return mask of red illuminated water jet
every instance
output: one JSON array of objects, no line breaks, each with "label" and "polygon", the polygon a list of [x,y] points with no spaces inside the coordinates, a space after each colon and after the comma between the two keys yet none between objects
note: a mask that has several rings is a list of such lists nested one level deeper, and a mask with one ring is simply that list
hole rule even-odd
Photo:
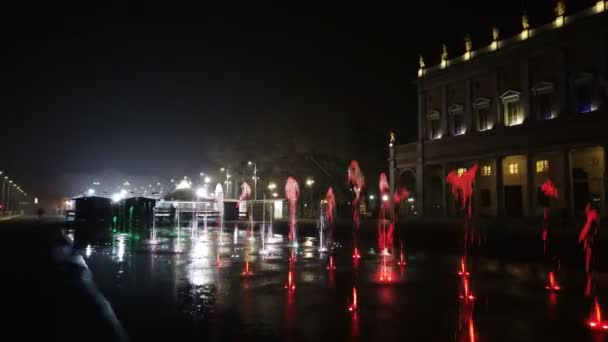
[{"label": "red illuminated water jet", "polygon": [[588,274],[590,271],[590,265],[591,261],[593,244],[595,239],[599,232],[599,216],[597,210],[592,208],[588,203],[585,210],[586,218],[586,222],[581,231],[579,235],[579,243],[583,242],[583,246],[585,253],[585,269]]},{"label": "red illuminated water jet", "polygon": [[357,290],[355,286],[353,286],[352,295],[352,301],[350,305],[348,307],[348,311],[353,312],[353,313],[357,311],[358,311],[358,305]]},{"label": "red illuminated water jet", "polygon": [[360,199],[361,193],[365,185],[365,182],[363,174],[359,166],[359,163],[355,160],[351,160],[347,173],[347,178],[352,187],[355,197],[352,201],[351,204],[353,208],[353,220],[357,229],[359,228],[359,209]]},{"label": "red illuminated water jet", "polygon": [[216,257],[216,266],[222,266],[222,265],[220,257],[219,246],[218,249]]},{"label": "red illuminated water jet", "polygon": [[544,287],[548,290],[553,291],[558,291],[562,288],[560,286],[555,279],[554,273],[551,270],[548,275],[548,282],[546,286]]},{"label": "red illuminated water jet", "polygon": [[469,277],[462,277],[462,287],[460,296],[459,296],[461,300],[462,300],[466,303],[472,303],[475,299],[475,297],[469,285]]},{"label": "red illuminated water jet", "polygon": [[471,214],[471,200],[473,193],[473,185],[475,180],[476,174],[478,167],[476,163],[469,169],[460,175],[454,170],[449,172],[445,180],[451,185],[451,189],[454,196],[458,202],[461,206],[461,211],[467,209],[469,217]]},{"label": "red illuminated water jet", "polygon": [[[248,207],[246,202],[250,199],[251,195],[251,189],[250,185],[246,182],[243,182],[241,186],[241,193],[239,197],[239,201],[245,201],[246,212],[246,216],[251,220],[252,218],[252,213],[249,206]],[[253,237],[253,223],[252,220],[249,227],[249,231],[248,234],[250,238]],[[238,202],[237,205],[238,207]]]},{"label": "red illuminated water jet", "polygon": [[380,282],[392,282],[393,278],[392,271],[390,267],[387,262],[387,256],[383,255],[380,267],[380,271],[379,278]]},{"label": "red illuminated water jet", "polygon": [[463,256],[461,259],[460,267],[460,271],[459,269],[458,275],[463,276],[469,276],[470,274],[467,270],[465,259]]},{"label": "red illuminated water jet", "polygon": [[332,188],[330,187],[327,192],[325,198],[324,203],[326,204],[327,208],[325,212],[325,218],[328,223],[332,224],[333,222],[335,207],[335,198],[334,193]]},{"label": "red illuminated water jet", "polygon": [[330,255],[329,260],[329,264],[326,269],[331,271],[336,269],[336,267],[334,263],[334,259],[333,255]]},{"label": "red illuminated water jet", "polygon": [[[547,251],[547,242],[549,226],[549,207],[548,205],[544,207],[543,214],[543,226],[542,237],[544,248],[545,255]],[[541,188],[542,193],[548,198],[558,199],[558,191],[554,185],[551,180],[547,179],[542,185]]]},{"label": "red illuminated water jet", "polygon": [[400,256],[399,260],[397,264],[402,267],[404,267],[408,264],[407,263],[403,247],[403,241],[401,241],[400,246]]},{"label": "red illuminated water jet", "polygon": [[249,262],[247,258],[246,258],[244,270],[241,274],[243,276],[247,277],[252,275],[254,274],[250,271]]},{"label": "red illuminated water jet", "polygon": [[597,297],[595,297],[593,306],[591,311],[590,316],[586,323],[591,330],[598,331],[608,331],[608,321],[604,320],[602,316],[602,311]]},{"label": "red illuminated water jet", "polygon": [[387,178],[385,173],[381,173],[379,179],[379,188],[380,202],[381,202],[379,215],[378,222],[378,240],[379,250],[384,254],[388,254],[389,241],[392,241],[392,237],[389,238],[388,234],[387,221],[391,218],[387,217],[391,207],[390,190]]},{"label": "red illuminated water jet", "polygon": [[297,245],[296,226],[296,207],[297,201],[300,195],[300,189],[298,184],[296,180],[292,177],[288,177],[285,187],[285,193],[289,203],[289,223],[290,225],[289,240],[292,245]]},{"label": "red illuminated water jet", "polygon": [[353,253],[352,257],[355,259],[360,259],[361,256],[360,255],[359,251],[357,247],[354,247]]},{"label": "red illuminated water jet", "polygon": [[288,277],[287,282],[284,287],[288,290],[289,294],[290,293],[296,290],[295,277],[293,267],[291,263],[289,265],[288,273]]}]

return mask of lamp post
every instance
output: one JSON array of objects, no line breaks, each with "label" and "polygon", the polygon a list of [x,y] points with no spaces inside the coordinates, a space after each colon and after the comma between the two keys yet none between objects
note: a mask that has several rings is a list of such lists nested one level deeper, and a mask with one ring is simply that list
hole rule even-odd
[{"label": "lamp post", "polygon": [[[5,205],[6,207],[5,198],[5,183],[7,182],[8,178],[7,176],[4,176],[2,180],[2,196],[1,194],[2,202],[2,206],[1,210],[2,212],[6,211]],[[1,171],[0,173],[1,175]]]},{"label": "lamp post", "polygon": [[311,219],[313,215],[312,211],[313,204],[312,206],[313,200],[312,188],[313,186],[315,181],[311,178],[308,178],[306,181],[306,185],[309,189],[310,203],[310,207],[309,212]]},{"label": "lamp post", "polygon": [[9,180],[9,184],[7,188],[7,209],[10,213],[11,201],[11,187],[13,184],[13,180]]},{"label": "lamp post", "polygon": [[223,168],[220,168],[220,172],[225,172],[225,179],[224,183],[226,184],[226,197],[229,198],[228,196],[230,196],[230,179],[229,181],[230,176],[229,169],[221,167]]},{"label": "lamp post", "polygon": [[253,170],[254,188],[254,200],[257,200],[257,163],[250,161],[248,161],[248,165],[251,166],[253,165]]}]

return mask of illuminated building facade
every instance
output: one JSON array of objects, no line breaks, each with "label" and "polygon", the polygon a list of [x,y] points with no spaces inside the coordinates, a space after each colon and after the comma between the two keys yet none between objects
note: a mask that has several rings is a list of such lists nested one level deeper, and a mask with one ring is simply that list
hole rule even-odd
[{"label": "illuminated building facade", "polygon": [[607,108],[608,82],[608,13],[605,1],[598,1],[596,6],[568,16],[558,10],[554,22],[535,28],[528,26],[527,17],[522,19],[522,33],[500,41],[499,31],[494,27],[489,45],[474,51],[470,39],[465,40],[465,53],[461,56],[449,60],[444,46],[440,65],[427,68],[421,57],[416,83],[418,91],[418,139],[415,143],[391,145],[391,163],[397,184],[413,188],[417,212],[429,216],[452,216],[458,212],[444,178],[450,170],[464,170],[474,164],[479,166],[474,189],[474,212],[483,216],[533,216],[542,214],[540,186],[547,179],[552,179],[559,191],[559,198],[551,204],[555,210],[570,216],[582,212],[587,202],[600,207],[601,214],[606,215],[606,154],[608,146],[608,112]]}]

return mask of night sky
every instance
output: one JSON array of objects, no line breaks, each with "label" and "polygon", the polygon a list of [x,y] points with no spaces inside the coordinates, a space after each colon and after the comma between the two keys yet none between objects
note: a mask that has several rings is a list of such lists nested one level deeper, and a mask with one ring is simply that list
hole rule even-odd
[{"label": "night sky", "polygon": [[[48,199],[80,192],[102,172],[164,179],[213,171],[224,164],[251,159],[261,161],[261,168],[267,170],[280,163],[279,153],[319,153],[337,156],[339,160],[360,159],[371,180],[385,167],[388,132],[394,129],[399,143],[416,140],[416,91],[414,85],[419,53],[423,54],[428,65],[438,64],[442,43],[447,43],[451,58],[464,50],[463,36],[470,32],[475,48],[490,43],[492,23],[498,25],[504,38],[520,30],[520,14],[526,6],[533,27],[552,19],[554,2],[550,0],[528,1],[427,1],[416,4],[403,0],[400,5],[376,2],[360,5],[351,2],[338,6],[316,6],[307,2],[268,6],[252,1],[249,6],[213,7],[203,2],[196,7],[164,2],[167,7],[117,4],[96,8],[61,5],[46,1],[31,7],[3,8],[2,21],[3,50],[0,76],[2,109],[0,166],[27,191]],[[568,1],[568,13],[591,1]]]}]

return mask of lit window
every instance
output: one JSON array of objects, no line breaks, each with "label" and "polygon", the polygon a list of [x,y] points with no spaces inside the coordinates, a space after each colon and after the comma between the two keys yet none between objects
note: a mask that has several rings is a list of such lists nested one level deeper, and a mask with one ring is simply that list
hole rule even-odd
[{"label": "lit window", "polygon": [[508,170],[509,174],[518,174],[518,163],[509,163],[508,166]]},{"label": "lit window", "polygon": [[464,134],[466,130],[464,124],[463,115],[464,111],[464,107],[458,104],[454,104],[448,109],[451,119],[452,130],[452,134],[455,136]]},{"label": "lit window", "polygon": [[510,90],[505,93],[501,97],[503,104],[503,109],[505,126],[511,126],[518,125],[523,123],[523,114],[520,108],[520,93],[515,91]]},{"label": "lit window", "polygon": [[430,126],[430,131],[431,139],[436,139],[440,138],[439,121],[438,119],[431,119],[433,120],[429,120]]},{"label": "lit window", "polygon": [[473,102],[473,106],[477,124],[477,128],[479,131],[483,131],[491,129],[490,110],[490,100],[486,98],[478,98]]},{"label": "lit window", "polygon": [[482,167],[482,176],[490,176],[492,172],[492,169],[490,165],[485,165],[483,166]]},{"label": "lit window", "polygon": [[428,130],[429,137],[432,141],[432,139],[437,139],[441,138],[440,121],[440,112],[436,110],[432,110],[427,116]]},{"label": "lit window", "polygon": [[477,110],[478,127],[479,131],[484,131],[490,129],[489,120],[489,108],[481,108]]},{"label": "lit window", "polygon": [[536,172],[538,173],[547,172],[549,167],[549,163],[548,160],[540,160],[536,161]]},{"label": "lit window", "polygon": [[465,131],[463,125],[463,120],[462,115],[454,115],[452,118],[453,131],[453,135],[461,135],[465,133]]},{"label": "lit window", "polygon": [[504,104],[505,116],[505,125],[507,126],[511,126],[521,124],[522,122],[521,114],[520,109],[520,105],[519,101],[514,101],[512,102],[508,102]]},{"label": "lit window", "polygon": [[597,109],[593,103],[593,89],[592,87],[593,75],[589,73],[580,73],[575,75],[574,84],[574,97],[577,113],[586,113],[591,112]]},{"label": "lit window", "polygon": [[466,168],[458,168],[457,172],[458,176],[459,176],[463,175],[466,171]]},{"label": "lit window", "polygon": [[591,85],[588,83],[584,83],[576,86],[575,91],[577,109],[579,113],[584,113],[591,112],[592,110],[591,89]]},{"label": "lit window", "polygon": [[533,91],[535,95],[535,102],[537,115],[540,120],[544,120],[551,119],[555,117],[552,104],[554,87],[552,83],[546,82],[541,82],[534,87]]}]

